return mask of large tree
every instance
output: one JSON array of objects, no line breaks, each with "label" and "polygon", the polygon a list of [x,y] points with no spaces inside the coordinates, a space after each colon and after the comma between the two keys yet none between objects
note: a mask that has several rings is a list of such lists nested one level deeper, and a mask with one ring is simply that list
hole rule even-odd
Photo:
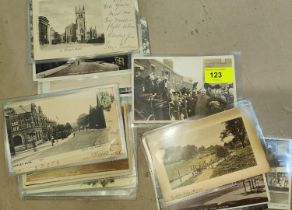
[{"label": "large tree", "polygon": [[67,130],[71,132],[72,128],[71,124],[68,122],[65,124],[65,130]]},{"label": "large tree", "polygon": [[71,133],[73,129],[70,123],[68,121],[65,125],[65,128],[66,136],[69,136]]},{"label": "large tree", "polygon": [[187,160],[192,159],[196,154],[197,156],[198,150],[198,148],[194,145],[187,145],[183,147],[182,154],[181,156],[182,160]]},{"label": "large tree", "polygon": [[224,140],[224,139],[230,136],[232,136],[233,137],[231,141],[236,142],[234,143],[239,142],[243,148],[246,146],[246,141],[247,135],[242,118],[235,118],[237,119],[230,120],[226,122],[225,123],[225,129],[221,132],[220,137],[223,142]]},{"label": "large tree", "polygon": [[87,127],[87,126],[89,122],[89,118],[88,114],[82,114],[78,117],[77,122],[77,126],[78,124],[79,128],[83,128]]}]

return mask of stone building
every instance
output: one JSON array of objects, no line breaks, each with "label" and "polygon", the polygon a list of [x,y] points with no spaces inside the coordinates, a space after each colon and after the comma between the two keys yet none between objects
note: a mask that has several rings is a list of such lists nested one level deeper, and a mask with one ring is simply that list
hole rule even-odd
[{"label": "stone building", "polygon": [[73,24],[68,25],[65,29],[65,42],[68,43],[72,42],[76,42],[76,25],[72,23]]},{"label": "stone building", "polygon": [[86,40],[96,40],[97,39],[97,35],[96,28],[94,28],[90,27],[89,31],[87,31],[86,38]]},{"label": "stone building", "polygon": [[41,45],[47,44],[49,43],[50,35],[50,26],[49,21],[46,17],[42,16],[39,16],[39,41]]},{"label": "stone building", "polygon": [[49,35],[50,33],[49,40],[49,44],[52,44],[54,42],[55,38],[55,31],[53,27],[50,27],[50,30]]},{"label": "stone building", "polygon": [[84,42],[86,39],[86,28],[85,13],[85,9],[84,5],[81,9],[81,7],[75,7],[76,23],[76,37],[78,42]]},{"label": "stone building", "polygon": [[56,124],[55,122],[48,119],[42,111],[41,106],[36,106],[33,102],[32,104],[24,106],[20,106],[11,108],[5,108],[5,115],[7,128],[7,132],[10,146],[10,150],[12,154],[16,152],[26,150],[35,147],[40,144],[51,139],[53,128]]},{"label": "stone building", "polygon": [[39,39],[41,45],[48,44],[73,43],[71,42],[86,43],[104,43],[104,34],[98,34],[96,27],[90,27],[87,31],[86,20],[86,13],[84,5],[81,7],[75,7],[75,22],[73,19],[71,24],[66,26],[63,32],[55,31],[53,27],[50,27],[49,20],[43,16],[39,16]]}]

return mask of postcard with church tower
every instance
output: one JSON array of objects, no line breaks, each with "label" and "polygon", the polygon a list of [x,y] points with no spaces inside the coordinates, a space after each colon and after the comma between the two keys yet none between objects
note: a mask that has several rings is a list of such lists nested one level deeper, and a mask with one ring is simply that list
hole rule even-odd
[{"label": "postcard with church tower", "polygon": [[4,106],[4,113],[6,125],[6,147],[9,170],[10,174],[20,174],[28,172],[45,170],[67,166],[74,166],[92,163],[103,162],[127,158],[126,144],[120,107],[120,103],[117,86],[100,86],[46,95],[8,100]]},{"label": "postcard with church tower", "polygon": [[135,4],[134,0],[65,0],[61,1],[57,0],[32,0],[32,28],[31,26],[33,40],[31,44],[33,45],[33,50],[34,60],[41,60],[65,58],[99,55],[100,56],[121,53],[126,53],[134,51],[138,49],[138,43],[137,28],[135,12]]}]

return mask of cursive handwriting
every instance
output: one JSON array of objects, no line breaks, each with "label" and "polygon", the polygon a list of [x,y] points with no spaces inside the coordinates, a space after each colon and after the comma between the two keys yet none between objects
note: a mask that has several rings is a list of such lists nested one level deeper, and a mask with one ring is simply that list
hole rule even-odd
[{"label": "cursive handwriting", "polygon": [[136,21],[134,11],[134,4],[132,0],[107,0],[104,4],[104,12],[105,20],[104,18],[105,26],[105,47],[108,49],[124,49],[137,48],[137,40]]}]

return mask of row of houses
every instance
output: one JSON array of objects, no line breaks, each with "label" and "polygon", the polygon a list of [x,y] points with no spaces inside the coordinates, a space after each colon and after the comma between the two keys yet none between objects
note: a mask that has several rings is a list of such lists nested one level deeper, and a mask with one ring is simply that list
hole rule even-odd
[{"label": "row of houses", "polygon": [[164,79],[166,78],[168,81],[168,88],[171,89],[178,90],[185,87],[185,88],[192,89],[193,83],[193,82],[192,78],[186,77],[174,72],[173,67],[173,61],[169,59],[164,59],[161,61],[154,59],[135,59],[134,68],[136,73],[138,70],[141,74],[141,77],[145,78],[150,75],[154,75],[155,78]]}]

